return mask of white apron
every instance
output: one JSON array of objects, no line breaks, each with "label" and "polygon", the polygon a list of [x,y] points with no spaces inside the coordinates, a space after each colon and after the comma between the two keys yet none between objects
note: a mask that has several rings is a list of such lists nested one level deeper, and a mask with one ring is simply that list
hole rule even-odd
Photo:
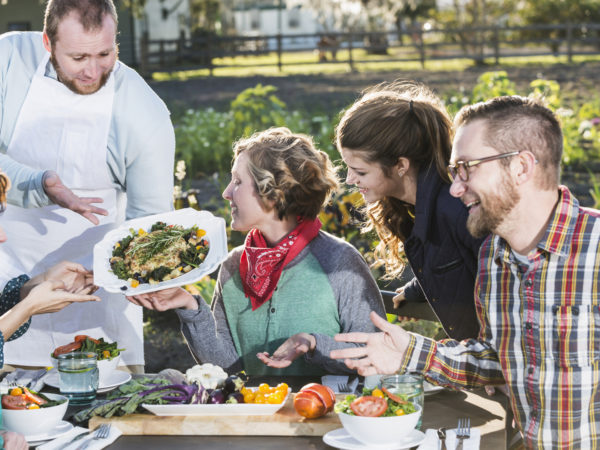
[{"label": "white apron", "polygon": [[[76,195],[84,197],[101,197],[104,201],[100,206],[109,212],[108,216],[98,216],[101,225],[95,226],[82,216],[67,209],[56,206],[26,209],[10,205],[0,219],[0,223],[9,238],[0,247],[0,282],[3,287],[9,279],[24,273],[34,276],[63,260],[79,262],[88,268],[92,267],[93,246],[111,229],[123,222],[126,202],[125,196],[111,179],[107,164],[107,144],[112,112],[115,85],[114,74],[119,68],[118,61],[104,88],[91,95],[77,95],[61,83],[44,75],[49,53],[38,66],[18,118],[7,153],[15,160],[39,170],[56,170],[65,186],[71,188]],[[56,346],[71,342],[75,334],[87,334],[93,337],[103,337],[118,342],[120,348],[126,348],[121,360],[126,364],[143,364],[142,308],[128,302],[123,295],[107,293],[101,289],[97,293],[103,301],[73,304],[56,313],[33,316],[29,331],[18,339],[4,345],[4,359],[7,364],[40,366],[50,364],[49,355]]]}]

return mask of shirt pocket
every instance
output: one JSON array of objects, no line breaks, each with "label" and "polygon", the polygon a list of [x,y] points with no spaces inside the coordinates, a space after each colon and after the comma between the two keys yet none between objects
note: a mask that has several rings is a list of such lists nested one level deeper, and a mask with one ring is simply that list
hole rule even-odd
[{"label": "shirt pocket", "polygon": [[584,367],[589,366],[596,362],[600,356],[600,312],[599,305],[588,305],[571,306],[557,305],[553,306],[553,355],[556,362],[560,367]]},{"label": "shirt pocket", "polygon": [[438,264],[440,265],[435,265],[432,270],[434,274],[438,275],[443,274],[447,272],[449,272],[459,267],[463,266],[464,262],[460,257],[459,259],[455,259],[446,263]]}]

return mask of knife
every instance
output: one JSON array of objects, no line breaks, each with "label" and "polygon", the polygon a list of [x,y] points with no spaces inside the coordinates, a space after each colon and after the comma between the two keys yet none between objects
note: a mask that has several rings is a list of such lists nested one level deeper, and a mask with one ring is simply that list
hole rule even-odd
[{"label": "knife", "polygon": [[446,433],[446,428],[444,427],[442,427],[437,430],[438,437],[440,441],[441,445],[441,450],[447,450],[446,443],[445,445]]},{"label": "knife", "polygon": [[34,388],[37,382],[42,378],[49,372],[48,368],[43,368],[45,369],[40,369],[32,378],[30,382],[25,386],[28,388]]}]

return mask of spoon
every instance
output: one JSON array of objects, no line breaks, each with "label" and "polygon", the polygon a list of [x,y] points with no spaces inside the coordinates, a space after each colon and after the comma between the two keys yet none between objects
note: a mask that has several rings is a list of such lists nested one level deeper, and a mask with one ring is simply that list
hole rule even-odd
[{"label": "spoon", "polygon": [[444,427],[442,427],[437,430],[437,434],[439,439],[441,443],[441,450],[447,450],[446,443],[445,445],[446,433],[446,428]]}]

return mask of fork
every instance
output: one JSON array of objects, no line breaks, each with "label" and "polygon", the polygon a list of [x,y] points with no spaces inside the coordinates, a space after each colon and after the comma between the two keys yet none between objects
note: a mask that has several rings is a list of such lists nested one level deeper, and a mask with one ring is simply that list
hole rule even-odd
[{"label": "fork", "polygon": [[86,440],[83,444],[79,446],[76,450],[83,450],[87,448],[94,440],[99,440],[104,439],[108,437],[110,433],[111,425],[109,424],[102,424],[90,439]]},{"label": "fork", "polygon": [[352,391],[347,383],[339,383],[337,386],[338,392],[341,393],[349,393]]},{"label": "fork", "polygon": [[458,440],[458,444],[456,450],[463,450],[463,442],[465,439],[469,439],[470,435],[470,418],[460,418],[458,421],[457,431],[456,432],[456,436]]}]

